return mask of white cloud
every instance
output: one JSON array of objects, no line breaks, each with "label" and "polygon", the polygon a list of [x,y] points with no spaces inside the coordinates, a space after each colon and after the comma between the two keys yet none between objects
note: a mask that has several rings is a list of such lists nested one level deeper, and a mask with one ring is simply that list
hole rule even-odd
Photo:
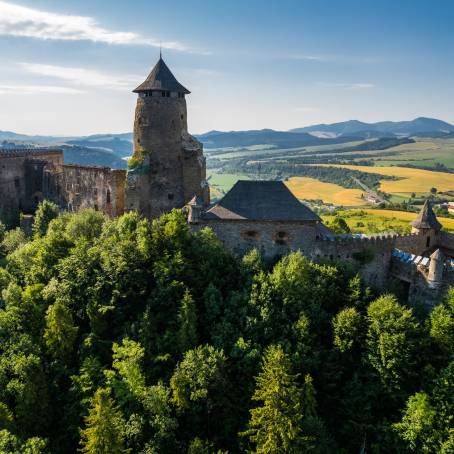
[{"label": "white cloud", "polygon": [[70,67],[32,63],[20,63],[21,68],[27,72],[37,75],[56,78],[77,85],[96,87],[100,87],[110,89],[118,89],[133,88],[142,81],[140,76],[128,75],[113,75],[100,72],[96,70],[74,67]]},{"label": "white cloud", "polygon": [[134,32],[122,32],[109,30],[100,26],[93,17],[59,14],[18,5],[8,2],[0,1],[0,35],[33,38],[45,40],[65,40],[70,41],[85,40],[116,45],[143,45],[190,52],[197,52],[183,44],[175,41],[160,41],[154,38],[143,36]]},{"label": "white cloud", "polygon": [[38,85],[4,85],[0,84],[0,95],[28,95],[44,93],[51,94],[80,94],[85,92],[78,89],[67,87],[60,86]]},{"label": "white cloud", "polygon": [[326,87],[343,88],[341,89],[351,90],[355,90],[370,89],[375,87],[375,85],[371,83],[339,83],[323,82],[319,82],[318,85]]}]

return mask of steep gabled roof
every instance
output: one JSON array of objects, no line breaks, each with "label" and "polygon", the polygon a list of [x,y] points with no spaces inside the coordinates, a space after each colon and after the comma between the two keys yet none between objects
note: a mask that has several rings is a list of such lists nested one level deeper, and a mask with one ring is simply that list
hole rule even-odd
[{"label": "steep gabled roof", "polygon": [[233,187],[222,199],[202,216],[207,219],[243,220],[266,221],[320,221],[320,218],[310,209],[298,201],[282,181],[254,181],[240,180]]},{"label": "steep gabled roof", "polygon": [[411,223],[412,226],[419,229],[429,229],[440,230],[442,227],[433,211],[429,200],[426,200],[416,219]]},{"label": "steep gabled roof", "polygon": [[188,94],[191,92],[178,82],[162,58],[161,56],[158,61],[145,81],[132,92],[138,93],[150,91],[170,91]]}]

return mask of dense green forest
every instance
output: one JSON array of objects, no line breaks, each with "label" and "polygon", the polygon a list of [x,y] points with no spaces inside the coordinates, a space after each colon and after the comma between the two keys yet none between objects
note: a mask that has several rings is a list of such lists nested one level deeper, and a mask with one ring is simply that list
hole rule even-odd
[{"label": "dense green forest", "polygon": [[53,453],[182,453],[199,454],[252,452],[261,453],[454,453],[454,291],[432,311],[408,307],[390,294],[381,296],[366,288],[354,271],[341,263],[314,264],[296,252],[266,266],[255,251],[240,260],[229,254],[209,229],[191,234],[181,212],[175,211],[151,223],[132,212],[111,221],[93,210],[58,215],[55,207],[45,201],[38,210],[31,239],[18,230],[0,230],[1,251],[0,282],[0,453]]}]

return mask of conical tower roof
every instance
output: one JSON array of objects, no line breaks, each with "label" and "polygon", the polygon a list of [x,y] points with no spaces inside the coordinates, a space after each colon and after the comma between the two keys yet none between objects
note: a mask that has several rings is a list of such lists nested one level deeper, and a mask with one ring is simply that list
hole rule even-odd
[{"label": "conical tower roof", "polygon": [[158,61],[145,81],[132,92],[138,93],[152,91],[170,91],[187,94],[191,92],[178,82],[164,61],[161,56]]},{"label": "conical tower roof", "polygon": [[442,227],[433,211],[429,200],[426,200],[422,208],[417,217],[411,224],[414,227],[418,229],[427,229],[440,230]]},{"label": "conical tower roof", "polygon": [[430,255],[431,260],[444,261],[444,257],[445,259],[443,252],[439,249],[438,249]]}]

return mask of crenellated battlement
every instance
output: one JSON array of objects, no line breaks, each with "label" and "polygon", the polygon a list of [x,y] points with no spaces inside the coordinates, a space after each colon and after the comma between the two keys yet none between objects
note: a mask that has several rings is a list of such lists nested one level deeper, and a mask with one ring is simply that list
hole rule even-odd
[{"label": "crenellated battlement", "polygon": [[403,235],[393,232],[386,232],[378,234],[352,234],[338,235],[326,236],[319,238],[319,241],[328,242],[334,242],[340,244],[365,244],[376,245],[382,243],[387,243],[391,244],[397,240],[404,241],[412,241],[419,237],[419,233],[411,233]]}]

